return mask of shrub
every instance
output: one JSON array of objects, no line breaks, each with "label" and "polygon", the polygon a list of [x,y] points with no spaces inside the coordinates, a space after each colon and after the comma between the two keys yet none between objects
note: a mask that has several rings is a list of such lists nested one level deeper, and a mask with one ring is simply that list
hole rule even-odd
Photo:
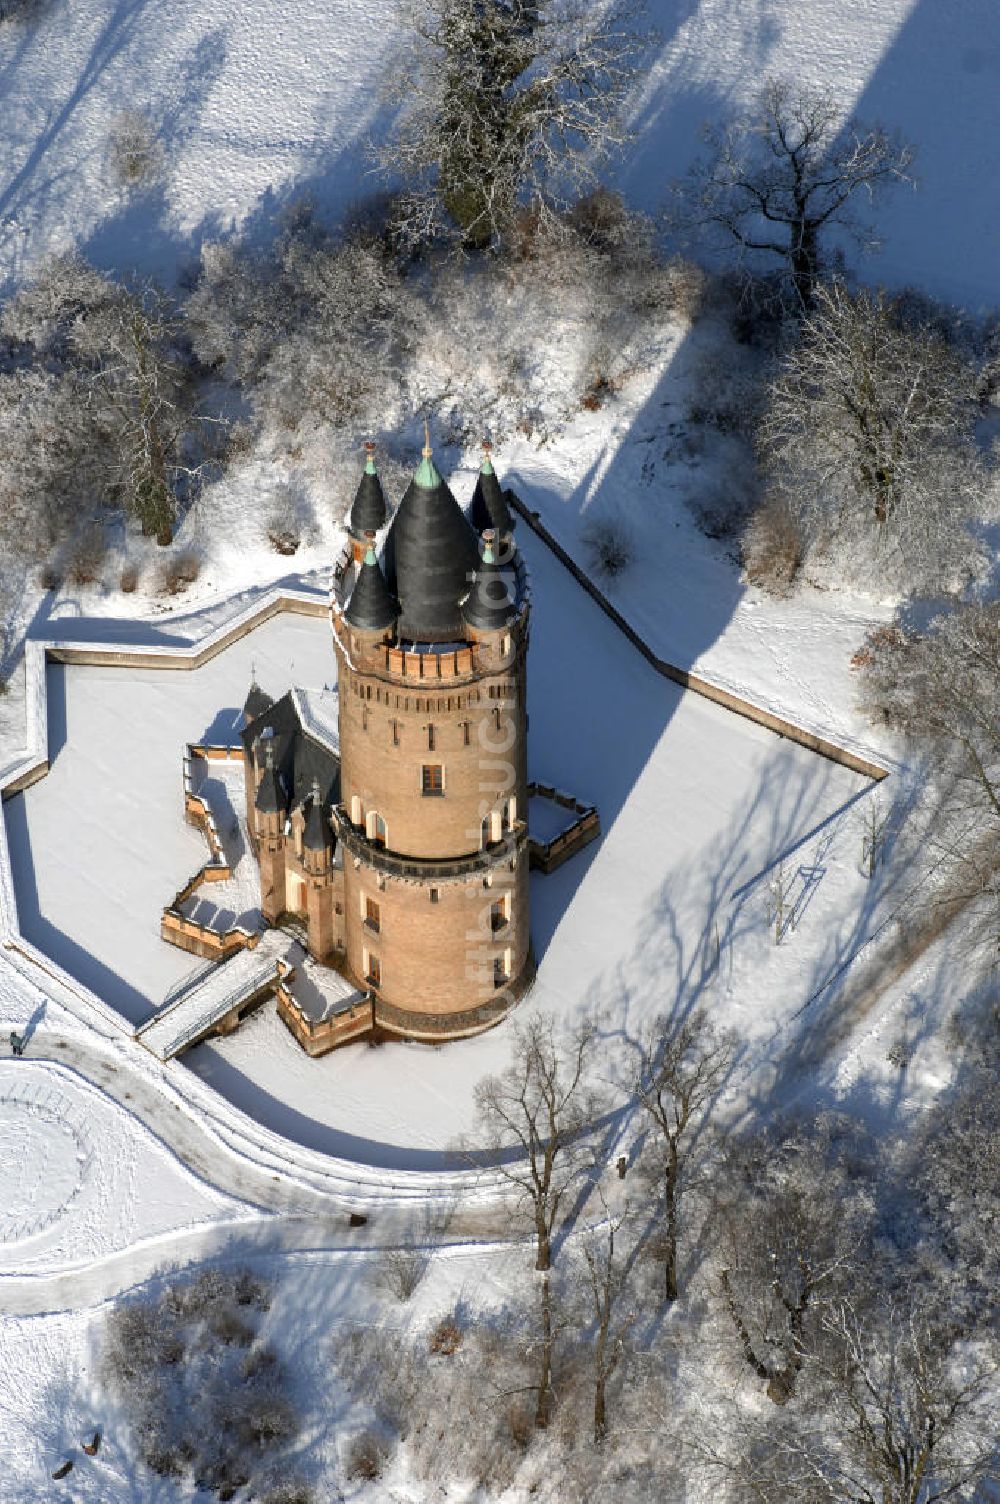
[{"label": "shrub", "polygon": [[67,576],[72,584],[78,586],[92,584],[99,580],[108,550],[107,536],[103,524],[98,520],[92,520],[83,526],[76,535],[71,545],[67,558]]},{"label": "shrub", "polygon": [[162,165],[162,153],[150,120],[140,112],[126,111],[118,116],[112,128],[109,145],[110,158],[113,170],[120,183],[129,188],[149,183],[155,179]]},{"label": "shrub", "polygon": [[257,1497],[266,1497],[258,1487],[281,1476],[274,1463],[297,1430],[297,1416],[285,1391],[286,1376],[275,1354],[258,1340],[259,1313],[271,1299],[266,1285],[248,1272],[211,1269],[189,1279],[172,1280],[155,1298],[147,1295],[118,1307],[109,1315],[102,1366],[105,1381],[115,1390],[143,1461],[154,1473],[174,1477],[188,1476],[197,1487],[212,1490],[224,1501],[249,1484]]},{"label": "shrub", "polygon": [[434,1354],[439,1354],[445,1356],[451,1356],[455,1354],[463,1342],[463,1332],[453,1316],[448,1315],[439,1321],[432,1332],[429,1341],[429,1351]]},{"label": "shrub", "polygon": [[286,498],[276,505],[268,521],[267,528],[268,541],[275,552],[283,556],[290,556],[296,554],[301,542],[301,533],[298,519],[291,501]]},{"label": "shrub", "polygon": [[378,1285],[402,1303],[411,1298],[424,1276],[428,1267],[429,1257],[424,1250],[412,1247],[402,1247],[385,1250],[378,1260],[376,1278]]},{"label": "shrub", "polygon": [[387,1457],[387,1448],[379,1436],[370,1429],[356,1435],[348,1445],[345,1467],[347,1477],[353,1480],[375,1481],[381,1476]]},{"label": "shrub", "polygon": [[50,561],[43,565],[39,572],[39,586],[46,591],[56,591],[62,586],[62,577],[61,573],[54,563]]},{"label": "shrub", "polygon": [[0,23],[6,22],[27,21],[35,19],[45,8],[46,0],[0,0]]},{"label": "shrub", "polygon": [[591,568],[601,575],[614,578],[623,573],[633,561],[634,545],[631,533],[622,519],[606,516],[591,519],[583,529],[582,538],[588,553]]},{"label": "shrub", "polygon": [[166,561],[163,570],[163,591],[172,595],[180,593],[196,580],[200,571],[201,563],[199,556],[191,549],[176,553]]},{"label": "shrub", "polygon": [[743,537],[743,564],[748,581],[775,596],[787,595],[795,582],[805,554],[805,542],[800,524],[786,500],[778,494],[772,494],[752,516]]},{"label": "shrub", "polygon": [[122,569],[119,582],[122,593],[130,594],[136,592],[139,576],[139,569],[135,563],[127,563]]}]

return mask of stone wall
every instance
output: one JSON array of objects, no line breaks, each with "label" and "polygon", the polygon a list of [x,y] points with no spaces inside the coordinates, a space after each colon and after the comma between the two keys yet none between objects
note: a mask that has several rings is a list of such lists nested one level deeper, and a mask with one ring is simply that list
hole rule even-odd
[{"label": "stone wall", "polygon": [[[521,838],[512,857],[497,862],[491,870],[454,879],[415,880],[390,876],[345,854],[345,910],[348,966],[351,972],[381,1000],[415,1014],[477,1008],[524,975],[530,949],[527,841]],[[378,961],[378,982],[372,980],[371,957]],[[370,918],[370,903],[377,912]]]}]

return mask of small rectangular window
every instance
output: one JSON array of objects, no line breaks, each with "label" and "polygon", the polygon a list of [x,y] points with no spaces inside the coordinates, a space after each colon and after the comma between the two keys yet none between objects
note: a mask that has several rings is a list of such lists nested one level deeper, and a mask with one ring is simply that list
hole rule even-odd
[{"label": "small rectangular window", "polygon": [[505,956],[501,955],[497,955],[494,959],[494,986],[499,987],[504,986],[508,979]]},{"label": "small rectangular window", "polygon": [[393,719],[391,723],[392,737],[392,745],[398,747],[400,744],[400,727],[398,719]]},{"label": "small rectangular window", "polygon": [[422,793],[426,796],[444,795],[443,779],[443,767],[439,765],[422,765]]},{"label": "small rectangular window", "polygon": [[508,897],[505,895],[491,904],[491,929],[495,933],[504,928],[509,921]]},{"label": "small rectangular window", "polygon": [[471,723],[467,720],[462,722],[463,738],[463,743],[465,746],[469,746],[471,741]]},{"label": "small rectangular window", "polygon": [[365,911],[365,924],[367,928],[377,933],[380,929],[380,906],[377,902],[370,898],[366,898]]},{"label": "small rectangular window", "polygon": [[436,905],[439,901],[439,890],[433,887],[429,890],[430,902]]},{"label": "small rectangular window", "polygon": [[435,750],[435,727],[431,724],[427,726],[427,740],[428,750],[432,751]]},{"label": "small rectangular window", "polygon": [[370,953],[368,959],[367,980],[372,986],[380,986],[381,976],[380,961],[378,957]]}]

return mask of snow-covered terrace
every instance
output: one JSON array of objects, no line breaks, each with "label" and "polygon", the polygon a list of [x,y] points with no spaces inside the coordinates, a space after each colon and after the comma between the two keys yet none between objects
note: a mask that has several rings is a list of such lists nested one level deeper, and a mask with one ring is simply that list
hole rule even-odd
[{"label": "snow-covered terrace", "polygon": [[[533,877],[532,918],[539,980],[520,1011],[545,1010],[565,1020],[594,1005],[603,1007],[610,1027],[630,1035],[657,1010],[687,1011],[703,1001],[740,1032],[749,1050],[763,1049],[797,1011],[830,964],[865,937],[864,885],[856,870],[852,802],[868,788],[867,780],[667,682],[654,672],[538,540],[519,529],[534,585],[529,691],[531,776],[598,805],[604,838],[550,877]],[[185,742],[231,740],[251,673],[274,696],[294,683],[323,687],[336,672],[327,620],[283,615],[268,619],[194,670],[49,664],[51,772],[5,806],[22,928],[29,939],[137,1024],[203,969],[158,938],[163,903],[205,858],[204,838],[183,822],[180,770]],[[307,1059],[267,1005],[229,1038],[200,1044],[184,1058],[202,1076],[261,1122],[316,1148],[381,1163],[440,1164],[456,1136],[470,1126],[474,1082],[507,1061],[511,1027],[439,1050],[414,1045],[352,1046],[318,1060]],[[809,905],[792,947],[772,944],[764,915],[768,871],[781,856],[811,874]]]}]

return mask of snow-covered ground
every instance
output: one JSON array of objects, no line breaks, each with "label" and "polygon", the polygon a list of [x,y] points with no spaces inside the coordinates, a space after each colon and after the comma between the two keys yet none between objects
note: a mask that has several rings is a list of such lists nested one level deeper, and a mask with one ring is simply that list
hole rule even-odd
[{"label": "snow-covered ground", "polygon": [[[44,255],[76,246],[101,265],[149,269],[171,280],[196,257],[202,242],[242,231],[267,240],[283,205],[297,194],[308,194],[334,215],[376,188],[364,142],[388,128],[396,102],[380,97],[380,82],[408,45],[394,0],[344,0],[333,15],[324,0],[285,0],[278,10],[257,0],[173,0],[168,21],[144,0],[55,0],[36,27],[6,27],[0,37],[0,65],[9,151],[0,203],[0,264],[6,281],[20,280]],[[646,15],[654,31],[649,75],[638,82],[628,111],[636,134],[615,174],[631,200],[655,211],[698,150],[703,121],[723,122],[743,106],[769,73],[832,88],[848,114],[896,128],[917,147],[918,189],[900,189],[877,219],[884,250],[871,262],[871,276],[920,286],[975,306],[996,302],[993,246],[1000,199],[992,152],[1000,118],[995,76],[1000,53],[994,0],[652,0]],[[116,182],[109,160],[115,123],[126,109],[145,115],[163,148],[163,176],[129,196]]]},{"label": "snow-covered ground", "polygon": [[286,616],[267,622],[196,670],[131,670],[51,664],[48,670],[50,772],[39,784],[3,805],[17,878],[17,899],[22,932],[135,1023],[141,1022],[170,991],[199,969],[191,956],[160,940],[161,910],[208,857],[204,836],[183,821],[182,762],[187,742],[231,738],[254,672],[262,688],[276,697],[297,681],[321,687],[336,675],[328,627],[322,621]]},{"label": "snow-covered ground", "polygon": [[46,1276],[72,1268],[83,1269],[95,1261],[167,1233],[226,1220],[235,1221],[254,1214],[229,1197],[196,1180],[142,1125],[69,1069],[47,1060],[0,1060],[0,1286],[5,1275],[34,1273]]},{"label": "snow-covered ground", "polygon": [[[728,1106],[766,1113],[797,1099],[851,1106],[876,1123],[906,1124],[950,1085],[946,1022],[970,977],[946,936],[888,990],[846,1014],[826,981],[892,911],[894,872],[872,887],[857,872],[863,781],[665,683],[650,671],[534,539],[521,535],[536,583],[530,686],[532,774],[599,805],[604,839],[532,889],[539,980],[527,1007],[566,1017],[600,1004],[621,1045],[654,1009],[681,1016],[702,1002],[742,1040]],[[106,1016],[79,1006],[32,962],[0,951],[0,1029],[29,1031],[29,1059],[0,1062],[0,1303],[50,1314],[0,1318],[1,1501],[175,1502],[174,1484],[152,1483],[112,1425],[101,1461],[80,1463],[59,1494],[46,1475],[89,1425],[106,1421],[94,1361],[102,1313],[90,1304],[147,1276],[160,1258],[219,1254],[230,1235],[277,1225],[293,1239],[295,1219],[254,1217],[248,1201],[301,1212],[319,1175],[306,1150],[286,1145],[241,1161],[237,1117],[226,1103],[210,1112],[204,1081],[308,1146],[382,1164],[370,1176],[384,1195],[416,1168],[438,1192],[442,1159],[469,1118],[474,1080],[505,1062],[511,1028],[438,1051],[416,1045],[349,1048],[321,1062],[308,1061],[269,1008],[190,1059],[198,1075],[131,1056]],[[53,0],[36,25],[0,27],[0,88],[7,130],[0,212],[0,283],[16,287],[46,255],[74,247],[104,267],[153,271],[173,283],[207,241],[240,233],[267,242],[286,203],[305,192],[332,216],[372,189],[363,143],[392,117],[377,88],[403,41],[395,0],[221,0],[209,7],[196,0]],[[992,0],[654,0],[655,63],[631,103],[636,135],[616,173],[630,201],[655,211],[698,149],[699,122],[731,116],[769,73],[831,86],[848,114],[896,128],[917,146],[917,189],[899,188],[876,217],[884,245],[864,273],[982,308],[995,303],[1000,39]],[[205,858],[204,840],[182,820],[181,759],[185,742],[232,731],[253,667],[264,689],[327,684],[334,670],[325,623],[278,617],[195,672],[49,667],[51,773],[6,809],[23,931],[133,1021],[193,973],[193,961],[159,941],[159,910]],[[887,797],[903,785],[898,746],[879,741],[856,713],[849,659],[864,633],[893,603],[806,588],[780,603],[746,587],[722,548],[699,535],[683,502],[694,470],[675,444],[701,335],[680,331],[657,365],[595,413],[581,412],[543,447],[521,435],[501,455],[502,472],[578,559],[588,514],[627,513],[636,546],[632,568],[603,588],[662,656],[892,766]],[[303,1228],[271,1320],[306,1393],[328,1393],[330,1332],[369,1308],[363,1256],[327,1251],[344,1233],[344,1215]],[[232,612],[232,595],[275,581],[285,566],[246,525],[287,477],[259,453],[212,492],[212,548],[188,600],[201,626]],[[160,641],[193,635],[173,601],[149,598],[147,576],[135,598],[100,589],[43,598],[29,581],[22,604],[36,632],[132,640],[139,615],[157,614]],[[128,108],[147,115],[164,151],[160,180],[126,194],[108,164],[114,122]],[[510,1277],[496,1248],[438,1258],[425,1295],[427,1312]],[[797,927],[776,947],[765,924],[766,886],[786,851]],[[18,667],[0,704],[0,765],[25,745],[24,678]],[[340,541],[325,479],[320,526],[293,562],[302,571],[328,567]],[[327,1421],[313,1431],[313,1471],[332,1455]],[[886,1056],[900,1042],[913,1057],[905,1073]],[[197,1178],[182,1160],[231,1187],[230,1195]],[[194,542],[209,523],[196,513],[184,525]],[[75,1050],[88,1079],[58,1065]]]}]

